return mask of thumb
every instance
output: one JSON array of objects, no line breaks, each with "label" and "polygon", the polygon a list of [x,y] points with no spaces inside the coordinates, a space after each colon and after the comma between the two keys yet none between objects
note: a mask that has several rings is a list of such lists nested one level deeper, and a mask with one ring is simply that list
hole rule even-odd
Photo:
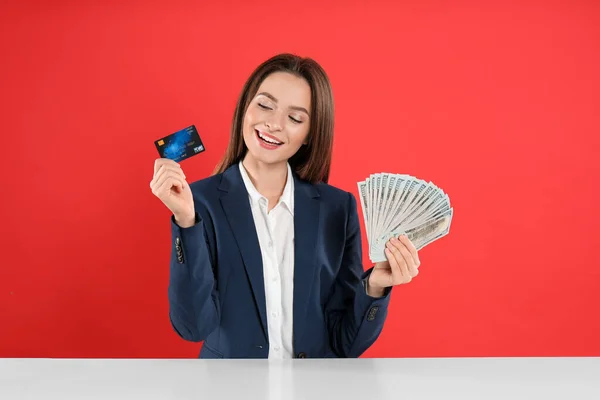
[{"label": "thumb", "polygon": [[180,193],[185,189],[184,185],[178,180],[176,180],[173,184],[172,188],[175,192],[179,194]]}]

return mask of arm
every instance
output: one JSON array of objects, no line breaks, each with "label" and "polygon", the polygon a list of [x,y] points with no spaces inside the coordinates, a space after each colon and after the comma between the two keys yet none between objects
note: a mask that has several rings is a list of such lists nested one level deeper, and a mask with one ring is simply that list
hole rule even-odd
[{"label": "arm", "polygon": [[332,349],[339,357],[358,357],[372,345],[381,333],[387,313],[390,297],[391,287],[385,290],[382,297],[372,297],[367,294],[366,281],[372,269],[364,272],[362,262],[362,243],[356,201],[353,195],[349,193],[348,217],[346,227],[346,240],[342,262],[336,281],[333,295],[327,305],[325,309]]},{"label": "arm", "polygon": [[185,340],[196,342],[202,341],[217,327],[220,320],[220,310],[213,264],[210,257],[208,241],[204,223],[197,211],[195,217],[195,224],[189,227],[180,227],[176,222],[174,216],[171,216],[171,228],[172,248],[170,260],[170,277],[168,291],[170,321],[177,334]]}]

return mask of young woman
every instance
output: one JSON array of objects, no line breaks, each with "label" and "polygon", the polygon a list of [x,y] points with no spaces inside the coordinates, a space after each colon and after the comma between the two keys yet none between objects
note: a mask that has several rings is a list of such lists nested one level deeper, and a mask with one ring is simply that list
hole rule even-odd
[{"label": "young woman", "polygon": [[188,185],[185,174],[178,163],[167,159],[156,159],[151,190],[171,211],[172,244],[168,293],[171,324],[179,336],[188,341],[203,342],[199,358],[291,358],[358,357],[374,343],[383,328],[392,286],[409,282],[418,274],[419,260],[416,249],[406,237],[394,238],[386,245],[387,260],[363,271],[360,227],[355,196],[328,184],[332,152],[334,113],[332,92],[327,75],[314,60],[283,53],[259,65],[245,84],[235,110],[228,149],[213,175]]}]

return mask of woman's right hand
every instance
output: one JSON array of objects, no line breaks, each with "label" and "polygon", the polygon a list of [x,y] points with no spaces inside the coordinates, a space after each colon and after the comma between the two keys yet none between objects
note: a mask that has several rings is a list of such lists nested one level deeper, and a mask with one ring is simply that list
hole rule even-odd
[{"label": "woman's right hand", "polygon": [[154,175],[150,185],[153,194],[161,200],[173,214],[178,225],[182,227],[186,227],[193,226],[195,222],[195,211],[192,192],[180,165],[172,160],[164,158],[157,158],[154,164]]}]

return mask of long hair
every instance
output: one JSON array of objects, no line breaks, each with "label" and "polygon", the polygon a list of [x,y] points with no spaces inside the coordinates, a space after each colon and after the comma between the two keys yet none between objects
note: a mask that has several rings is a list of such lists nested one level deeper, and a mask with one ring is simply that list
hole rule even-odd
[{"label": "long hair", "polygon": [[228,168],[242,160],[247,151],[243,136],[243,126],[245,113],[263,80],[270,74],[276,72],[287,72],[303,78],[308,82],[311,90],[311,116],[307,144],[302,146],[289,160],[290,166],[295,173],[302,179],[313,183],[328,182],[332,155],[334,123],[334,104],[331,86],[328,76],[320,65],[311,58],[303,58],[293,54],[285,53],[275,56],[265,61],[254,70],[245,83],[237,102],[233,117],[228,147],[223,157],[214,170],[214,174],[222,173]]}]

